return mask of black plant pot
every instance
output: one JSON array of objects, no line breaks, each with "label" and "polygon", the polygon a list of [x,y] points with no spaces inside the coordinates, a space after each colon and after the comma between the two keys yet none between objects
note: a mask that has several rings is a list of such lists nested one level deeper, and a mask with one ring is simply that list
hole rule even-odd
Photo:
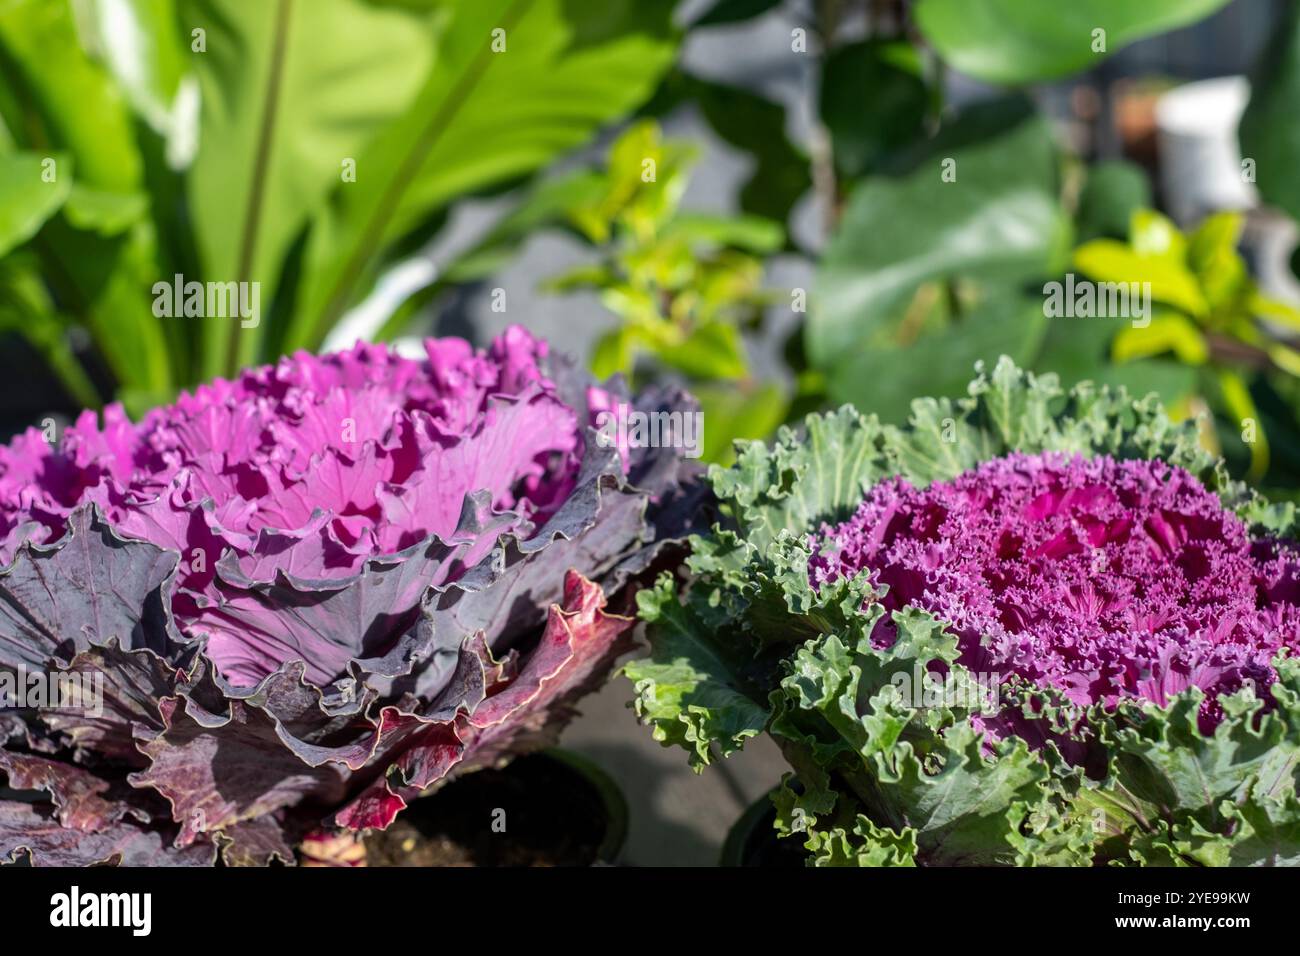
[{"label": "black plant pot", "polygon": [[729,831],[720,854],[719,865],[723,867],[765,867],[788,868],[806,866],[807,854],[797,838],[780,838],[775,828],[776,811],[772,801],[775,788],[749,806]]},{"label": "black plant pot", "polygon": [[502,769],[486,769],[467,774],[430,795],[414,801],[385,832],[369,834],[365,839],[367,861],[369,866],[579,866],[616,864],[626,839],[628,820],[627,802],[615,783],[590,760],[565,750],[553,749],[517,758]]}]

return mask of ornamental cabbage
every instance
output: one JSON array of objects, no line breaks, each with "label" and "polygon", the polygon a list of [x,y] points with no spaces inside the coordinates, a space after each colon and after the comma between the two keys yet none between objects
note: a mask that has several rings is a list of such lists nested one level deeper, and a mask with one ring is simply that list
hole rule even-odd
[{"label": "ornamental cabbage", "polygon": [[887,427],[850,409],[808,418],[803,435],[784,430],[773,448],[750,443],[733,468],[710,473],[725,519],[709,535],[693,538],[692,579],[680,594],[669,576],[639,598],[653,653],[625,669],[636,685],[636,707],[661,742],[686,746],[697,769],[761,732],[771,733],[794,769],[774,794],[779,835],[801,840],[814,864],[901,865],[1300,864],[1300,557],[1293,506],[1272,506],[1227,477],[1222,465],[1198,447],[1194,425],[1173,425],[1154,402],[1083,384],[1064,394],[1053,377],[1035,378],[1004,360],[960,401],[918,400],[907,428]]},{"label": "ornamental cabbage", "polygon": [[[590,428],[595,412],[627,398],[592,384],[521,328],[512,328],[482,352],[457,339],[428,340],[422,361],[369,344],[322,358],[303,354],[205,386],[132,424],[117,406],[81,416],[54,448],[34,429],[0,449],[0,690],[20,707],[0,711],[0,769],[12,792],[0,791],[0,862],[26,850],[37,864],[192,864],[292,862],[294,844],[315,827],[384,828],[413,797],[458,775],[552,742],[581,695],[597,686],[630,642],[631,619],[605,610],[669,543],[690,504],[686,464],[670,448],[618,449]],[[683,407],[684,395],[665,391],[644,394],[633,404],[646,412]]]}]

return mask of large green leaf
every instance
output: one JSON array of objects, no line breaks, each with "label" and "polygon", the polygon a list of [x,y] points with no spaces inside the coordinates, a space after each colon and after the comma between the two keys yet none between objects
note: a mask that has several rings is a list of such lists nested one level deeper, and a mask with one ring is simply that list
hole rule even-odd
[{"label": "large green leaf", "polygon": [[150,288],[159,280],[152,229],[147,223],[139,223],[126,233],[106,238],[96,232],[76,228],[62,215],[47,225],[42,234],[42,254],[47,275],[56,277],[62,307],[88,328],[119,385],[119,395],[134,413],[170,399],[176,385],[168,347],[169,334],[180,330],[183,323],[195,321],[181,316],[159,318],[154,315]]},{"label": "large green leaf", "polygon": [[821,117],[831,136],[836,167],[841,176],[855,178],[871,171],[892,152],[921,137],[930,103],[930,92],[922,76],[920,58],[915,47],[908,43],[867,40],[836,47],[827,57],[823,72],[819,101]]},{"label": "large green leaf", "polygon": [[1251,100],[1241,121],[1240,134],[1243,154],[1254,160],[1257,188],[1267,201],[1285,210],[1293,217],[1300,218],[1300,182],[1294,174],[1300,163],[1300,6],[1290,3],[1286,20],[1274,34],[1251,84]]},{"label": "large green leaf", "polygon": [[[915,11],[916,20],[926,38],[953,67],[969,75],[996,84],[1021,84],[1063,76],[1091,67],[1125,45],[1139,39],[1193,23],[1226,5],[1228,0],[1075,0],[1055,4],[1038,0],[921,0]],[[1093,33],[1103,29],[1104,38]]]},{"label": "large green leaf", "polygon": [[853,195],[818,270],[813,305],[805,331],[806,351],[814,367],[831,368],[849,359],[869,343],[878,344],[923,283],[967,277],[1013,286],[1054,272],[1068,250],[1070,224],[1057,199],[1056,153],[1047,124],[1020,101],[1003,101],[972,109],[934,139],[911,171],[896,178],[876,177],[864,182]]},{"label": "large green leaf", "polygon": [[450,6],[451,20],[440,41],[435,69],[404,115],[384,131],[358,158],[358,182],[338,190],[316,219],[305,254],[299,306],[284,347],[314,346],[359,293],[375,256],[459,196],[531,173],[560,154],[585,142],[597,128],[642,102],[671,60],[675,46],[669,0],[466,0]]},{"label": "large green leaf", "polygon": [[81,182],[106,190],[133,192],[140,184],[141,162],[132,133],[126,101],[106,70],[87,55],[80,43],[69,3],[58,0],[6,0],[0,4],[0,75],[11,96],[0,99],[22,115],[4,115],[6,125],[21,144],[33,149],[60,149],[71,155]]},{"label": "large green leaf", "polygon": [[739,199],[742,210],[785,223],[793,206],[812,187],[809,159],[788,137],[786,131],[786,111],[783,106],[747,90],[710,82],[679,72],[669,80],[668,98],[673,102],[684,100],[695,103],[716,134],[730,145],[751,154],[754,166],[749,178],[741,188]]},{"label": "large green leaf", "polygon": [[[46,220],[55,213],[66,200],[71,189],[72,180],[69,174],[47,182],[42,175],[45,157],[31,152],[0,153],[0,258],[32,237]],[[57,169],[64,157],[54,157]]]},{"label": "large green leaf", "polygon": [[992,367],[1003,354],[1022,364],[1030,364],[1042,343],[1049,323],[1040,297],[1017,294],[995,296],[962,316],[960,321],[917,340],[906,347],[876,347],[856,349],[827,373],[827,391],[834,402],[849,402],[876,413],[883,421],[900,423],[906,419],[913,396],[930,395],[955,398],[963,395],[978,361]]},{"label": "large green leaf", "polygon": [[[125,99],[107,71],[84,51],[68,3],[43,0],[8,0],[0,5],[0,66],[10,96],[0,99],[7,112],[4,119],[19,144],[30,150],[61,150],[69,159],[56,167],[56,176],[67,181],[78,198],[74,208],[46,223],[40,235],[42,270],[58,295],[61,309],[88,327],[119,384],[141,403],[170,397],[173,379],[165,329],[151,312],[150,285],[159,278],[154,235],[145,223],[129,224],[141,211],[142,162]],[[119,232],[106,240],[100,233]]]},{"label": "large green leaf", "polygon": [[[231,0],[183,0],[182,18],[206,30],[206,52],[192,54],[202,96],[199,152],[189,176],[188,189],[204,276],[208,281],[259,281],[262,313],[269,312],[287,250],[330,191],[380,187],[384,172],[360,158],[381,127],[404,114],[432,62],[433,32],[429,19],[398,11],[379,9],[358,0],[317,0],[310,4],[285,0],[252,4]],[[205,319],[202,375],[210,376],[256,360],[266,328],[244,328],[226,318]],[[344,182],[344,161],[357,160],[356,183]]]},{"label": "large green leaf", "polygon": [[178,126],[177,99],[190,65],[189,36],[182,42],[176,18],[176,0],[87,0],[87,6],[94,15],[81,22],[94,30],[94,45],[133,109],[155,132],[165,137],[172,135]]}]

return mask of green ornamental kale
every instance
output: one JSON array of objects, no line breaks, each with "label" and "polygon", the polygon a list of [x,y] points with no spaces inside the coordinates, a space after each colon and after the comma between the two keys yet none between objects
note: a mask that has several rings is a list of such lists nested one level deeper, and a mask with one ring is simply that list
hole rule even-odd
[{"label": "green ornamental kale", "polygon": [[1222,464],[1198,446],[1193,424],[1172,424],[1155,401],[1083,384],[1066,393],[1052,376],[1034,377],[1003,359],[989,376],[981,372],[963,400],[916,400],[908,427],[890,427],[847,407],[808,418],[802,431],[783,429],[774,445],[746,444],[733,467],[710,472],[721,518],[710,535],[695,537],[685,587],[666,574],[638,599],[652,648],[650,657],[627,665],[638,713],[662,743],[685,747],[696,770],[766,731],[793,768],[774,795],[780,836],[800,841],[817,865],[1292,865],[1300,863],[1300,660],[1300,563],[1294,506],[1271,505],[1227,475]]}]

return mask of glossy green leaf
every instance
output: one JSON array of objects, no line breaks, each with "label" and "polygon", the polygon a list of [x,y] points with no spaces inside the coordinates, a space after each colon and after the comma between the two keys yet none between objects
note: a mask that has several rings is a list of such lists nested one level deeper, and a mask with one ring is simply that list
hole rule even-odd
[{"label": "glossy green leaf", "polygon": [[1209,346],[1201,330],[1185,316],[1176,312],[1164,310],[1150,318],[1149,324],[1141,327],[1129,325],[1117,332],[1112,344],[1112,355],[1116,362],[1125,362],[1171,352],[1185,365],[1203,365],[1209,358]]},{"label": "glossy green leaf", "polygon": [[66,151],[74,161],[79,181],[98,188],[130,193],[140,185],[141,159],[134,140],[127,103],[106,69],[89,57],[79,40],[70,4],[61,0],[8,0],[0,6],[0,56],[6,63],[5,83],[21,115],[5,115],[3,119],[20,144],[29,148]]},{"label": "glossy green leaf", "polygon": [[654,354],[661,362],[689,376],[704,379],[740,379],[748,374],[748,365],[741,335],[735,326],[723,321],[714,321],[696,328],[680,342],[653,348]]},{"label": "glossy green leaf", "polygon": [[663,229],[661,234],[665,239],[680,238],[692,243],[705,243],[716,246],[729,246],[760,255],[770,255],[780,250],[784,242],[785,234],[781,226],[771,220],[757,216],[717,216],[699,213],[683,213],[673,218]]},{"label": "glossy green leaf", "polygon": [[[854,193],[819,267],[805,337],[807,354],[815,367],[828,368],[853,359],[902,313],[922,283],[968,276],[1010,288],[1051,273],[1064,261],[1071,226],[1057,199],[1056,152],[1048,125],[1021,102],[1000,102],[973,108],[932,142],[911,171],[897,178],[878,176],[865,181]],[[970,368],[961,368],[959,375],[969,377]]]},{"label": "glossy green leaf", "polygon": [[1246,433],[1247,422],[1255,425],[1250,433],[1254,439],[1249,442],[1250,466],[1249,477],[1257,482],[1267,473],[1270,459],[1270,449],[1268,439],[1262,426],[1262,420],[1246,381],[1238,372],[1228,369],[1220,369],[1217,376],[1222,403],[1239,435]]},{"label": "glossy green leaf", "polygon": [[[433,37],[429,20],[397,11],[377,9],[359,0],[317,0],[309,5],[286,0],[249,4],[233,0],[182,0],[181,18],[206,30],[206,52],[192,54],[202,96],[199,151],[187,183],[204,276],[208,281],[259,281],[262,310],[269,313],[286,251],[330,192],[378,188],[383,171],[362,162],[363,151],[384,125],[404,114],[432,63]],[[256,359],[266,326],[240,330],[239,324],[218,318],[204,321],[203,376],[225,373]],[[345,165],[355,161],[356,182],[344,182]]]},{"label": "glossy green leaf", "polygon": [[601,335],[594,347],[589,367],[595,376],[602,380],[616,374],[631,375],[635,358],[634,343],[635,336],[633,329],[627,326],[621,326]]},{"label": "glossy green leaf", "polygon": [[820,116],[831,137],[836,168],[842,177],[857,178],[870,172],[894,152],[922,137],[931,95],[923,76],[918,51],[910,43],[867,40],[838,46],[828,55],[823,69],[819,101]]},{"label": "glossy green leaf", "polygon": [[1209,306],[1213,309],[1230,309],[1254,288],[1244,260],[1238,252],[1237,247],[1244,221],[1241,213],[1225,212],[1208,216],[1189,237],[1187,245],[1187,265],[1197,277]]},{"label": "glossy green leaf", "polygon": [[[65,165],[65,174],[50,182],[42,175],[46,171],[45,156],[30,152],[0,153],[0,257],[30,239],[41,227],[67,200],[72,184],[71,169]],[[53,157],[56,169],[66,162],[66,157],[60,155]]]},{"label": "glossy green leaf", "polygon": [[920,0],[915,11],[916,21],[926,38],[952,67],[975,78],[998,84],[1019,84],[1057,78],[1089,68],[1135,40],[1194,23],[1226,5],[1227,0],[1071,0],[1067,3],[1045,3],[1040,0]]},{"label": "glossy green leaf", "polygon": [[[181,128],[187,119],[178,108],[178,97],[189,73],[191,36],[187,28],[183,34],[177,19],[177,0],[85,0],[90,14],[82,24],[94,32],[93,44],[135,112],[157,133],[165,138],[190,135],[192,131]],[[188,150],[183,148],[176,159],[184,158]]]},{"label": "glossy green leaf", "polygon": [[1099,282],[1130,283],[1150,283],[1152,300],[1178,308],[1195,316],[1205,315],[1209,307],[1199,282],[1179,255],[1143,255],[1131,245],[1111,239],[1098,239],[1080,246],[1074,253],[1074,266],[1090,279]]},{"label": "glossy green leaf", "polygon": [[306,247],[297,313],[283,345],[286,349],[317,346],[328,328],[358,295],[374,257],[458,196],[528,174],[589,138],[597,129],[642,101],[671,60],[675,47],[670,2],[659,0],[480,0],[455,5],[439,43],[435,67],[407,110],[358,155],[358,181],[338,189],[316,218]]},{"label": "glossy green leaf", "polygon": [[77,229],[61,218],[48,224],[42,253],[48,274],[59,277],[59,289],[64,309],[89,329],[120,387],[140,396],[133,411],[143,411],[151,405],[171,400],[176,383],[168,344],[169,332],[178,332],[184,323],[197,321],[183,316],[155,317],[151,289],[162,278],[158,273],[153,235],[147,224],[138,224],[122,234],[106,238],[94,232]]},{"label": "glossy green leaf", "polygon": [[1282,209],[1295,218],[1300,219],[1300,181],[1294,173],[1300,166],[1300,117],[1297,113],[1297,105],[1300,101],[1300,5],[1287,4],[1285,18],[1275,31],[1251,81],[1251,98],[1240,125],[1242,155],[1253,162],[1256,186],[1265,201]]},{"label": "glossy green leaf", "polygon": [[123,193],[100,190],[74,183],[63,210],[68,221],[74,228],[96,232],[106,237],[121,234],[143,218],[149,207],[149,199],[144,193]]},{"label": "glossy green leaf", "polygon": [[1257,293],[1251,298],[1250,307],[1256,314],[1268,320],[1279,324],[1291,330],[1300,331],[1300,309],[1289,303],[1280,301]]}]

